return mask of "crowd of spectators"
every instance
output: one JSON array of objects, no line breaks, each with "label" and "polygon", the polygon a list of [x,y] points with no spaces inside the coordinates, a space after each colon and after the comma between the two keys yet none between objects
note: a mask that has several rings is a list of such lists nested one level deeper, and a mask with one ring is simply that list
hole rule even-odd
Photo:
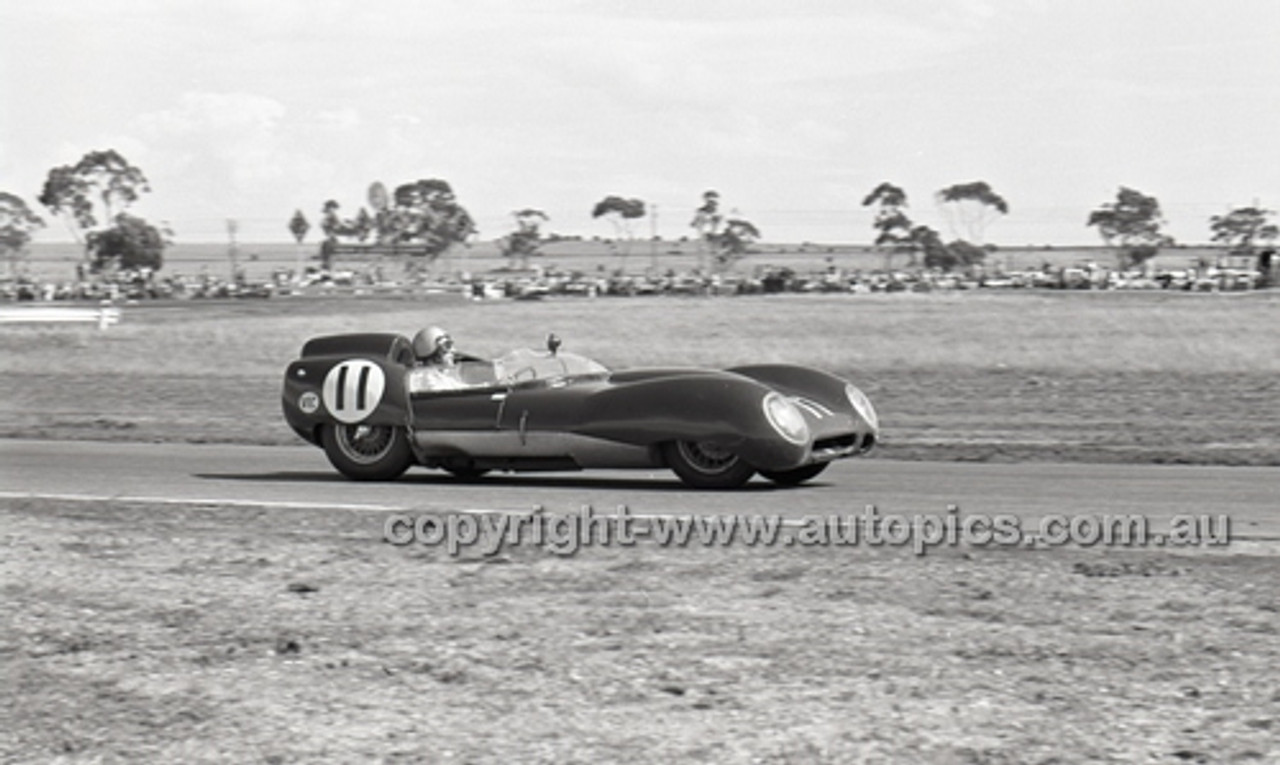
[{"label": "crowd of spectators", "polygon": [[945,272],[937,269],[845,270],[832,265],[823,270],[804,272],[788,266],[761,265],[745,273],[703,274],[696,271],[637,274],[544,270],[522,275],[489,275],[472,283],[473,297],[534,298],[549,295],[733,295],[787,293],[882,293],[998,289],[1107,290],[1173,290],[1207,292],[1252,290],[1272,286],[1272,280],[1260,270],[1209,265],[1181,269],[1121,271],[1089,263],[1080,266],[1058,267],[1047,265],[1032,270],[970,269],[963,272]]},{"label": "crowd of spectators", "polygon": [[74,278],[58,281],[22,277],[0,280],[0,299],[15,301],[72,301],[79,300],[116,302],[120,301],[161,299],[256,297],[269,297],[274,291],[272,283],[252,282],[241,271],[233,278],[218,277],[206,272],[191,276],[177,275],[163,275],[151,269],[144,268],[117,271],[109,274],[88,275],[79,269]]},{"label": "crowd of spectators", "polygon": [[433,276],[427,270],[399,277],[388,276],[383,264],[330,271],[310,266],[302,273],[277,267],[268,278],[252,281],[240,270],[230,279],[203,272],[193,276],[160,274],[146,269],[44,282],[20,278],[0,280],[0,300],[21,301],[87,300],[109,302],[153,299],[257,298],[302,294],[414,292],[436,290],[456,291],[474,299],[535,299],[547,296],[728,295],[788,293],[892,293],[998,289],[1240,291],[1274,286],[1274,275],[1267,270],[1204,263],[1180,269],[1141,269],[1122,271],[1093,263],[1064,267],[1047,264],[1035,269],[1007,270],[998,266],[972,268],[954,272],[917,268],[870,270],[841,268],[830,262],[823,269],[804,271],[788,266],[764,264],[725,273],[666,270],[631,274],[599,267],[592,272],[541,266],[522,270],[501,269],[485,273]]}]

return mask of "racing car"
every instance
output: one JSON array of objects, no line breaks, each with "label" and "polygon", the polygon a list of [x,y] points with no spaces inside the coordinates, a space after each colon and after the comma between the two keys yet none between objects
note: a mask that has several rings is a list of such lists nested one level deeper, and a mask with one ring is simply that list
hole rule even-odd
[{"label": "racing car", "polygon": [[323,449],[334,469],[352,480],[391,481],[415,465],[444,470],[462,479],[476,479],[491,471],[669,468],[689,487],[724,490],[742,486],[757,474],[781,485],[795,485],[816,477],[834,460],[865,454],[874,447],[880,434],[877,415],[869,399],[853,383],[823,371],[798,365],[764,364],[717,370],[694,368],[648,368],[613,370],[587,357],[560,350],[560,338],[550,334],[544,350],[518,349],[492,360],[459,353],[455,363],[461,386],[443,391],[428,385],[423,362],[408,337],[394,333],[356,333],[311,338],[287,368],[282,393],[284,418],[298,436]]}]

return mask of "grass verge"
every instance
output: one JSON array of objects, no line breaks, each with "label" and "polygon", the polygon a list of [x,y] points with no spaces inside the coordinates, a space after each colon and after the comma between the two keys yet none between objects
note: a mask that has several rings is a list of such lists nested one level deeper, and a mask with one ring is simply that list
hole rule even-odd
[{"label": "grass verge", "polygon": [[449,297],[425,299],[289,299],[127,307],[125,323],[109,330],[11,326],[0,337],[0,382],[9,394],[0,404],[0,436],[290,444],[294,441],[279,415],[280,374],[308,337],[336,332],[396,331],[408,334],[429,322],[449,326],[466,350],[494,356],[516,346],[537,346],[548,331],[558,332],[569,348],[619,368],[652,365],[724,366],[761,360],[808,364],[848,376],[866,390],[879,408],[884,429],[882,457],[976,460],[1062,460],[1280,465],[1280,436],[1269,413],[1280,390],[1280,349],[1274,326],[1280,295],[1264,293],[1237,295],[1012,293],[1006,294],[784,296],[714,299],[651,298],[472,303]]}]

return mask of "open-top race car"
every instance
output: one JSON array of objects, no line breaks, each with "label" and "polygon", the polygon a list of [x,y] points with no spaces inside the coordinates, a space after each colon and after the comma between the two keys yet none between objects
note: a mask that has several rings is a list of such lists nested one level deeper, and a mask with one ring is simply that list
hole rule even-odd
[{"label": "open-top race car", "polygon": [[492,470],[511,471],[670,467],[690,487],[727,488],[739,487],[757,473],[779,484],[794,485],[818,475],[832,460],[867,453],[878,441],[878,415],[864,394],[848,381],[812,368],[779,364],[746,366],[723,370],[655,368],[612,371],[589,358],[559,350],[560,341],[552,334],[544,351],[516,350],[492,361],[458,354],[452,369],[461,383],[449,389],[437,389],[414,343],[401,334],[339,334],[311,339],[286,370],[282,405],[287,422],[301,438],[322,447],[335,469],[356,480],[391,480],[416,464],[472,479]]}]

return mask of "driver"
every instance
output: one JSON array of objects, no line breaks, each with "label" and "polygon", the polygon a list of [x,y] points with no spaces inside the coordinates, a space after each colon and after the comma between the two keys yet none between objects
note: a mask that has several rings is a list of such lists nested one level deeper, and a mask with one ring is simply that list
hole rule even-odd
[{"label": "driver", "polygon": [[422,381],[428,390],[455,390],[467,387],[461,378],[457,363],[453,340],[447,331],[437,326],[430,326],[418,332],[413,339],[412,344],[419,366],[415,376]]}]

